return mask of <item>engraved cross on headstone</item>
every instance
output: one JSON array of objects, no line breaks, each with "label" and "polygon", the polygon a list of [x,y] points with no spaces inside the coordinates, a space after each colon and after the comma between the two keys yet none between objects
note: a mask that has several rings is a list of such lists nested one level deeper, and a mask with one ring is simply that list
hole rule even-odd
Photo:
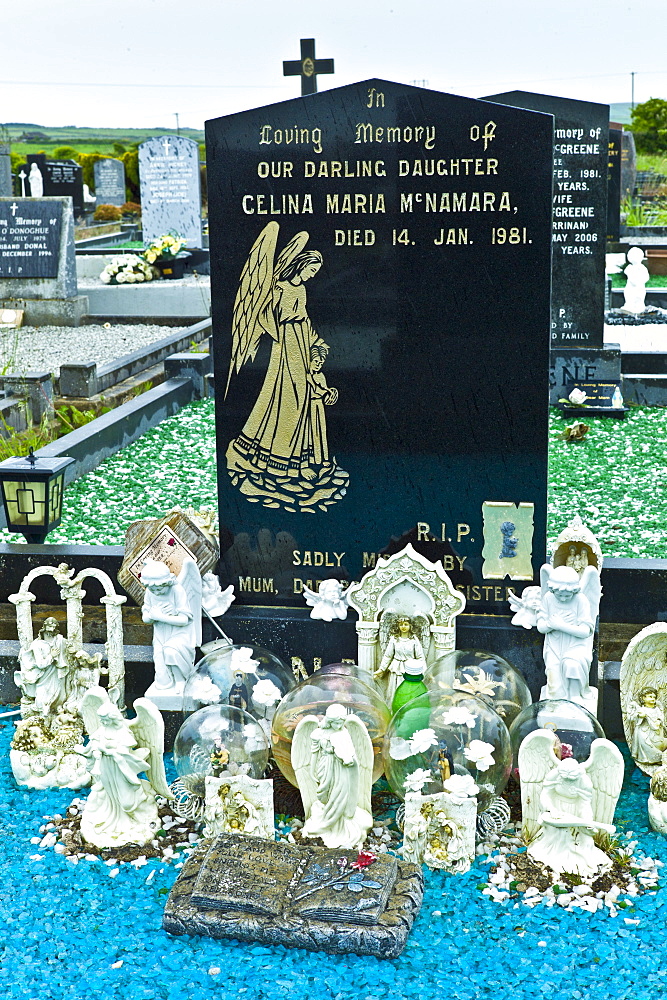
[{"label": "engraved cross on headstone", "polygon": [[289,76],[296,75],[301,77],[301,96],[304,96],[317,93],[317,74],[334,74],[334,59],[315,59],[315,39],[300,39],[301,60],[283,61],[283,76]]},{"label": "engraved cross on headstone", "polygon": [[170,147],[170,143],[168,137],[165,137],[164,142],[163,140],[163,145],[165,153],[165,156],[168,156]]},{"label": "engraved cross on headstone", "polygon": [[11,212],[13,217],[15,218],[16,214],[17,209],[18,211],[18,206],[16,202],[15,202],[10,206],[10,210]]}]

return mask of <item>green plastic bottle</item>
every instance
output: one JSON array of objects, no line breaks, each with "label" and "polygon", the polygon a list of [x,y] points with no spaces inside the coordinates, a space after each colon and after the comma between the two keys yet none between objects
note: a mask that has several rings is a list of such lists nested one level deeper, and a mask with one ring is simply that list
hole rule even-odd
[{"label": "green plastic bottle", "polygon": [[[423,674],[420,669],[407,665],[403,680],[396,690],[392,703],[391,710],[393,716],[404,706],[423,695],[428,694],[428,690],[423,681]],[[410,735],[416,730],[428,727],[430,716],[430,704],[418,707],[414,712],[408,710],[403,713],[402,726],[399,728],[410,728]]]}]

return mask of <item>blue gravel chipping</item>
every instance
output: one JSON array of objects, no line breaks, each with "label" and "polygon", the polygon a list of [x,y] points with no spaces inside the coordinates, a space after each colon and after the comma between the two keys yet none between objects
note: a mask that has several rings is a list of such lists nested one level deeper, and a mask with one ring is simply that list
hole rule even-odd
[{"label": "blue gravel chipping", "polygon": [[[639,896],[634,908],[612,917],[605,911],[594,915],[489,901],[478,888],[488,870],[478,862],[466,876],[452,876],[426,871],[425,901],[401,958],[389,961],[353,956],[330,956],[299,950],[167,935],[160,927],[165,899],[178,871],[156,859],[138,869],[123,864],[116,878],[101,860],[73,863],[49,849],[30,844],[45,816],[64,813],[72,798],[87,792],[18,790],[10,772],[8,754],[12,723],[4,720],[0,736],[0,817],[0,997],[34,1000],[91,1000],[181,1000],[289,998],[293,1000],[429,1000],[436,997],[454,1000],[529,1000],[542,996],[555,1000],[640,1000],[665,996],[667,977],[665,954],[667,891]],[[667,862],[667,840],[648,831],[646,812],[648,780],[636,770],[626,782],[615,818],[621,830],[632,831],[645,854]]]}]

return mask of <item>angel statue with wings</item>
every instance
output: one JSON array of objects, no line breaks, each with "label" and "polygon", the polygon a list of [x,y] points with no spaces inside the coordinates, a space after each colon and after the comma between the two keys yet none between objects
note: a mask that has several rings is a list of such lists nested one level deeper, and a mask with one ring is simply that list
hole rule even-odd
[{"label": "angel statue with wings", "polygon": [[595,714],[597,703],[597,692],[589,686],[589,677],[593,656],[594,633],[601,593],[600,574],[594,566],[587,566],[580,577],[574,568],[563,565],[556,567],[546,564],[541,567],[541,586],[539,596],[535,593],[538,588],[527,588],[521,598],[514,595],[508,596],[514,613],[512,623],[528,628],[535,626],[544,636],[543,655],[546,671],[546,683],[541,692],[541,699],[563,699],[578,703]]},{"label": "angel statue with wings", "polygon": [[329,849],[356,848],[362,845],[373,823],[371,809],[371,792],[373,761],[373,747],[364,723],[341,704],[335,703],[328,707],[322,722],[314,715],[307,715],[297,724],[291,750],[292,762],[303,801],[306,819],[302,832],[303,837],[319,837]]},{"label": "angel statue with wings", "polygon": [[309,238],[307,231],[296,234],[275,260],[279,224],[271,220],[255,241],[240,277],[232,319],[232,353],[225,397],[232,378],[249,361],[254,361],[262,336],[267,333],[272,341],[270,359],[259,395],[241,432],[227,445],[226,460],[232,482],[249,500],[292,511],[325,509],[345,496],[349,478],[329,452],[326,425],[325,407],[337,403],[338,391],[328,385],[322,369],[330,348],[313,329],[307,310],[306,282],[318,273],[323,261],[320,251],[305,249]]},{"label": "angel statue with wings", "polygon": [[[81,833],[85,841],[99,848],[114,848],[130,843],[142,845],[153,839],[160,825],[156,798],[157,794],[169,799],[173,798],[166,781],[163,759],[164,723],[158,709],[144,697],[134,702],[136,718],[128,722],[110,700],[105,689],[98,687],[89,690],[82,700],[82,715],[89,740],[86,746],[75,749],[89,760],[88,768],[92,778],[92,786],[81,818]],[[138,778],[143,771],[149,780]]]},{"label": "angel statue with wings", "polygon": [[165,564],[148,558],[141,569],[141,583],[146,587],[142,612],[143,622],[153,623],[153,654],[156,678],[145,694],[160,708],[167,710],[181,710],[184,685],[193,672],[196,647],[201,644],[202,581],[198,566],[193,559],[186,557],[177,578]]},{"label": "angel statue with wings", "polygon": [[528,854],[558,875],[563,872],[588,877],[610,868],[613,861],[594,842],[593,837],[602,835],[602,840],[616,831],[612,821],[623,781],[624,767],[622,754],[613,743],[603,738],[592,741],[589,759],[584,764],[571,757],[560,760],[556,754],[557,735],[552,731],[541,729],[528,734],[520,746],[518,760],[522,800],[523,834],[528,844]]}]

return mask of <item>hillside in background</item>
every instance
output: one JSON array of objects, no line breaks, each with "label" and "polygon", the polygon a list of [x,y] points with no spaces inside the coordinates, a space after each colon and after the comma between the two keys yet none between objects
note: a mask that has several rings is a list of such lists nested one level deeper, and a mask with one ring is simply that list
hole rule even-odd
[{"label": "hillside in background", "polygon": [[[70,145],[82,152],[98,151],[102,153],[112,153],[114,143],[119,143],[125,146],[141,142],[150,137],[176,134],[175,128],[122,129],[67,126],[61,127],[54,127],[30,123],[7,123],[2,127],[9,135],[13,151],[26,153],[42,150],[50,154],[55,147]],[[180,128],[180,134],[201,143],[205,142],[203,130]]]}]

